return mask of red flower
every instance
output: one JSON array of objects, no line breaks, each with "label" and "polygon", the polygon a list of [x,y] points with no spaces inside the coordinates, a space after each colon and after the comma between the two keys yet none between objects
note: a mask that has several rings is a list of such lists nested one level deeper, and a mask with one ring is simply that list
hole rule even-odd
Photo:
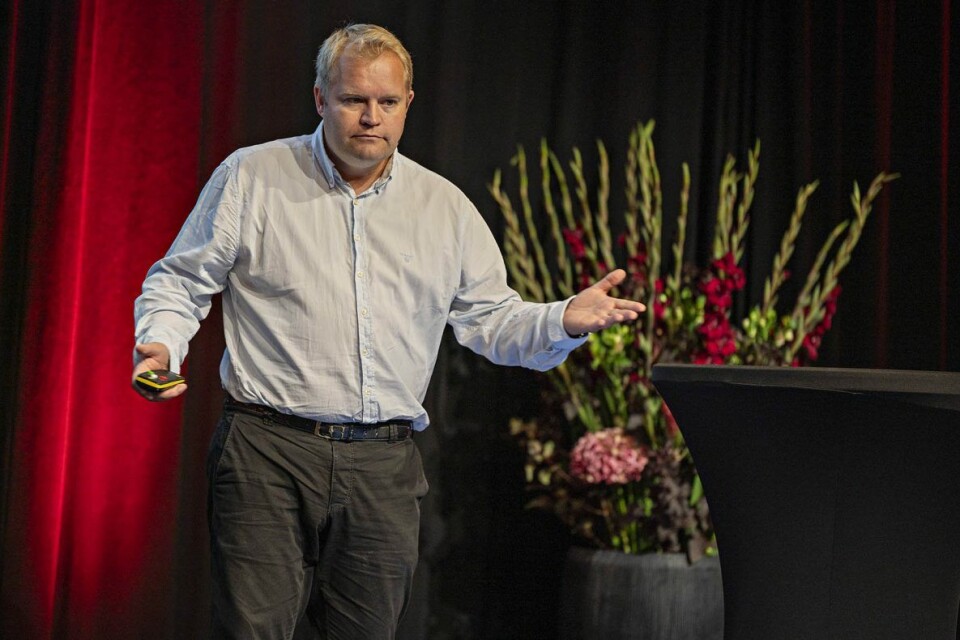
[{"label": "red flower", "polygon": [[701,291],[708,296],[715,296],[723,292],[723,282],[716,278],[711,277],[703,282],[700,287]]},{"label": "red flower", "polygon": [[736,352],[736,343],[731,337],[723,336],[715,340],[710,341],[705,344],[706,351],[711,357],[724,359]]},{"label": "red flower", "polygon": [[733,291],[742,289],[745,285],[745,275],[742,269],[737,265],[732,252],[729,252],[722,257],[711,262],[711,270],[728,285],[729,289]]},{"label": "red flower", "polygon": [[716,277],[708,276],[708,278],[700,283],[699,290],[706,296],[708,305],[717,310],[726,310],[732,303],[732,297],[724,281]]},{"label": "red flower", "polygon": [[732,305],[732,293],[743,288],[745,284],[745,276],[743,270],[736,265],[732,253],[727,253],[726,255],[711,262],[708,272],[697,288],[705,295],[708,305],[717,311],[725,313]]},{"label": "red flower", "polygon": [[[837,301],[842,289],[838,284],[824,299],[824,313],[823,317],[804,339],[803,346],[809,361],[813,361],[817,359],[822,342],[822,338],[832,326],[832,321],[837,311]],[[810,312],[809,308],[804,311],[807,316]]]},{"label": "red flower", "polygon": [[696,330],[704,339],[702,348],[694,357],[694,362],[698,364],[708,363],[713,364],[722,364],[735,353],[737,349],[735,333],[726,315],[715,310],[706,313],[703,324]]},{"label": "red flower", "polygon": [[580,229],[571,229],[563,229],[563,235],[566,242],[570,249],[573,258],[577,260],[582,260],[586,255],[585,246],[583,242],[583,231]]},{"label": "red flower", "polygon": [[703,324],[696,330],[708,341],[715,341],[731,334],[730,324],[725,317],[712,313],[708,313],[705,317]]},{"label": "red flower", "polygon": [[706,354],[702,353],[694,356],[693,360],[694,364],[710,364],[721,365],[725,363],[724,359],[719,356],[713,356]]},{"label": "red flower", "polygon": [[803,341],[803,346],[810,361],[814,361],[818,356],[818,351],[821,344],[821,336],[814,334],[808,334]]},{"label": "red flower", "polygon": [[661,298],[665,288],[664,282],[662,278],[657,278],[654,284],[655,294],[653,306],[654,306],[654,315],[655,321],[659,322],[663,319],[669,300]]}]

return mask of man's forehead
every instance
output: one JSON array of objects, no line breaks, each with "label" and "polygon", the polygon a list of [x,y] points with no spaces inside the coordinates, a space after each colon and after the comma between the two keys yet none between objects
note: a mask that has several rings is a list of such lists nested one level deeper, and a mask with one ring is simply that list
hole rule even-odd
[{"label": "man's forehead", "polygon": [[387,63],[390,72],[394,72],[401,83],[405,81],[405,75],[402,61],[397,54],[387,49],[380,52],[359,50],[356,45],[349,45],[343,52],[337,64],[337,76],[335,82],[342,80],[345,71],[359,67],[366,67],[376,63]]}]

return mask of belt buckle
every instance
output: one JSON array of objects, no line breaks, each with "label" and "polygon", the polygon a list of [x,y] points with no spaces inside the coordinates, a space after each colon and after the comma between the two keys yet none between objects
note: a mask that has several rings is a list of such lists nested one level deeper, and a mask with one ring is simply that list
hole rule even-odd
[{"label": "belt buckle", "polygon": [[345,425],[335,424],[328,425],[329,433],[329,439],[341,441],[346,439],[347,432],[347,428]]}]

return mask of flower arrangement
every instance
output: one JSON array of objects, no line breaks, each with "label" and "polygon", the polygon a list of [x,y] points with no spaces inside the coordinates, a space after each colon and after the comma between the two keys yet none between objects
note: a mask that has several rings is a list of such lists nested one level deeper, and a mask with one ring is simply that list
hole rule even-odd
[{"label": "flower arrangement", "polygon": [[863,194],[855,182],[852,195],[853,216],[835,227],[823,244],[791,309],[780,312],[778,298],[809,201],[818,183],[805,184],[797,193],[795,206],[759,301],[738,321],[733,316],[734,301],[746,284],[741,264],[759,166],[760,142],[748,153],[746,171],[738,172],[735,159],[729,155],[722,169],[710,260],[703,268],[687,263],[684,256],[690,187],[690,168],[684,163],[676,232],[668,264],[662,249],[663,196],[652,137],[654,122],[639,123],[630,134],[626,165],[626,208],[615,240],[609,212],[609,160],[604,144],[598,140],[597,185],[592,203],[582,156],[576,147],[566,170],[544,140],[539,153],[539,206],[535,209],[526,154],[521,146],[512,160],[518,175],[519,211],[503,188],[499,169],[488,187],[506,221],[504,253],[512,286],[527,300],[544,301],[570,296],[619,265],[629,274],[615,295],[644,301],[648,310],[634,325],[617,325],[589,337],[587,348],[574,351],[564,364],[548,373],[551,383],[543,394],[543,407],[535,420],[511,419],[510,431],[526,452],[525,471],[531,506],[555,512],[576,536],[592,546],[631,553],[684,552],[692,562],[714,550],[712,525],[697,472],[677,424],[650,382],[652,367],[657,362],[799,366],[816,361],[823,336],[830,328],[841,292],[839,278],[859,240],[874,202],[884,185],[898,176],[881,172]]}]

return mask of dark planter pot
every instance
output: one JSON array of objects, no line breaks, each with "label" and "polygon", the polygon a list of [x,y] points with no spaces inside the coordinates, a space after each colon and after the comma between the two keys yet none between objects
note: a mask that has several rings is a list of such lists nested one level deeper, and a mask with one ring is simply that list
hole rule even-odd
[{"label": "dark planter pot", "polygon": [[559,635],[562,640],[723,640],[723,599],[719,558],[705,558],[690,566],[682,554],[656,554],[636,555],[574,547],[568,553],[563,578]]}]

